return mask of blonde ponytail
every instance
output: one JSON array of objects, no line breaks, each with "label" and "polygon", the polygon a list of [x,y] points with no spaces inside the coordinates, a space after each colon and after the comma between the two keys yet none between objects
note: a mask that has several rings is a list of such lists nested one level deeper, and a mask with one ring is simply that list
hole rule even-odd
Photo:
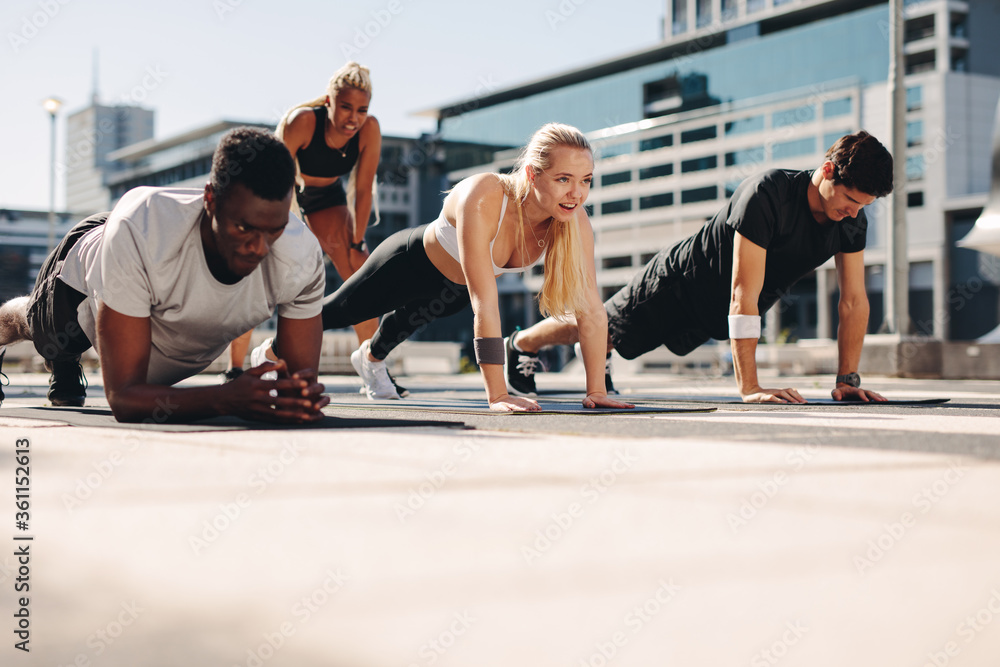
[{"label": "blonde ponytail", "polygon": [[[538,295],[539,309],[543,316],[563,319],[586,308],[588,291],[596,288],[591,281],[583,255],[583,250],[576,212],[571,220],[561,222],[553,219],[548,232],[551,238],[545,257],[543,285]],[[506,192],[519,203],[525,201],[530,189],[525,167],[530,167],[537,173],[551,167],[551,150],[560,146],[583,149],[593,154],[593,149],[582,133],[572,126],[556,123],[549,123],[536,131],[518,158],[511,173],[498,175]],[[523,228],[518,225],[518,238],[522,248],[523,256],[527,256]]]}]

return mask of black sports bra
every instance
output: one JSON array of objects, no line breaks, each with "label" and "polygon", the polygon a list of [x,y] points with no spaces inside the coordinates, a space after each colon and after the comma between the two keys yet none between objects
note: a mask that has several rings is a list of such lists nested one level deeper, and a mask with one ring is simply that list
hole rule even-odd
[{"label": "black sports bra", "polygon": [[342,150],[329,147],[325,139],[325,125],[327,118],[327,107],[321,106],[312,108],[316,118],[315,129],[310,142],[305,148],[299,150],[296,156],[300,171],[303,175],[324,178],[339,177],[350,172],[358,160],[359,152],[359,131],[347,143]]}]

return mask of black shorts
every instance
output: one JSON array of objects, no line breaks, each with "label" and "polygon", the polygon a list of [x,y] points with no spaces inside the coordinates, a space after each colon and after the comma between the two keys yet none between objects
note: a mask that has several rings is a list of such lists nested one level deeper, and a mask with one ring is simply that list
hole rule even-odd
[{"label": "black shorts", "polygon": [[709,340],[711,336],[700,326],[693,309],[684,296],[680,277],[668,274],[665,269],[665,254],[661,252],[648,263],[627,285],[605,302],[605,308],[608,315],[608,329],[609,337],[615,349],[623,358],[631,360],[662,345],[678,356],[686,355]]},{"label": "black shorts", "polygon": [[87,218],[73,227],[47,258],[41,267],[27,307],[27,320],[30,334],[36,351],[44,358],[51,361],[67,361],[74,360],[93,345],[79,326],[77,308],[86,296],[70,287],[58,278],[67,255],[72,247],[89,231],[104,224],[110,213],[101,213]]},{"label": "black shorts", "polygon": [[305,186],[297,189],[296,198],[301,214],[305,216],[316,211],[334,207],[347,205],[346,193],[340,179],[327,186]]}]

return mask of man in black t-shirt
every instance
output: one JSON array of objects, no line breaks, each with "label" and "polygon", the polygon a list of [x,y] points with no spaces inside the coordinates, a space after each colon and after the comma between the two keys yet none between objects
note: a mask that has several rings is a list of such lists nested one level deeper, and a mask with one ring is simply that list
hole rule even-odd
[{"label": "man in black t-shirt", "polygon": [[[892,156],[874,137],[862,131],[841,138],[830,148],[822,165],[814,171],[771,170],[745,180],[722,209],[698,233],[657,254],[633,279],[607,302],[609,346],[630,360],[663,344],[677,355],[685,355],[710,339],[731,340],[736,378],[744,402],[805,402],[794,388],[764,389],[758,383],[755,355],[761,316],[798,280],[834,256],[840,290],[838,341],[839,369],[833,397],[838,400],[885,400],[876,393],[861,388],[857,372],[869,313],[863,258],[868,222],[863,208],[892,191]],[[575,323],[547,319],[510,337],[506,342],[508,388],[514,393],[535,394],[534,371],[538,366],[537,351],[551,344],[572,344],[579,338]]]}]

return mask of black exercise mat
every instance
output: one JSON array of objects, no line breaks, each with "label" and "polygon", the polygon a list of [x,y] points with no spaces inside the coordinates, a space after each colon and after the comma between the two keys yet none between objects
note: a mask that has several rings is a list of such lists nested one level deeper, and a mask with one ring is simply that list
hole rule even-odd
[{"label": "black exercise mat", "polygon": [[496,412],[490,410],[482,399],[441,398],[437,399],[411,399],[376,401],[331,401],[330,406],[341,408],[350,408],[370,410],[429,412],[455,414],[488,415],[505,416],[516,415],[619,415],[679,413],[699,413],[712,412],[716,408],[699,408],[656,406],[638,406],[634,408],[585,408],[577,402],[539,401],[542,411],[522,412]]},{"label": "black exercise mat", "polygon": [[0,417],[18,418],[61,422],[69,425],[78,426],[173,432],[189,432],[231,430],[293,430],[371,428],[391,428],[424,426],[445,427],[465,427],[464,421],[441,421],[380,418],[356,418],[338,417],[325,414],[322,421],[308,424],[296,425],[271,424],[246,420],[232,416],[216,417],[185,424],[165,423],[121,423],[115,420],[110,408],[21,407],[17,408],[0,408]]},{"label": "black exercise mat", "polygon": [[744,406],[762,405],[769,406],[794,406],[799,407],[818,406],[888,406],[924,406],[941,405],[951,400],[947,398],[907,399],[891,399],[883,402],[854,400],[844,401],[837,401],[831,398],[806,398],[807,403],[778,403],[774,402],[760,403],[745,403],[741,399],[729,396],[623,396],[616,398],[631,402],[635,401],[640,402],[670,402],[715,404],[719,403],[728,404],[736,404]]}]

